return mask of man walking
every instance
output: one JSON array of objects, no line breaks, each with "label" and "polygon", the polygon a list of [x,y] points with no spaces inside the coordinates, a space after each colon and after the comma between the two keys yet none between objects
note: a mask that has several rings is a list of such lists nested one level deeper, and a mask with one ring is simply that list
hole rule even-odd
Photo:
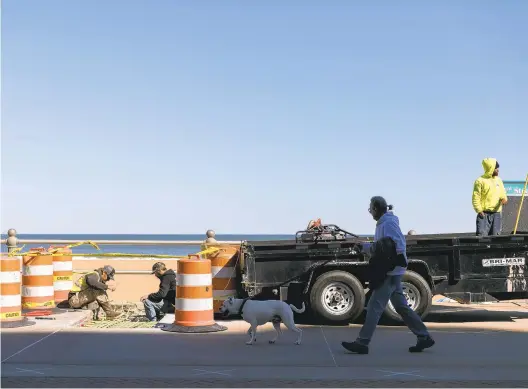
[{"label": "man walking", "polygon": [[[370,342],[380,318],[390,299],[390,301],[407,326],[418,338],[416,345],[409,348],[409,352],[420,352],[427,348],[432,347],[435,343],[421,319],[408,305],[401,286],[401,279],[407,268],[406,247],[406,241],[401,231],[398,217],[392,212],[392,206],[388,206],[386,201],[383,197],[377,196],[371,199],[369,211],[373,218],[377,221],[373,246],[371,250],[372,254],[377,251],[386,254],[381,260],[379,266],[383,273],[376,284],[369,286],[373,291],[367,306],[367,313],[365,322],[355,342],[342,342],[342,346],[348,351],[361,354],[368,354]],[[395,251],[394,255],[387,254],[386,242],[390,242]],[[388,264],[382,261],[394,261]],[[380,260],[378,254],[376,260]]]},{"label": "man walking", "polygon": [[171,269],[167,269],[165,264],[161,262],[156,262],[152,268],[152,272],[156,277],[160,279],[159,290],[156,292],[141,297],[141,301],[144,305],[146,315],[149,321],[153,321],[160,320],[164,313],[173,312],[174,308],[176,293],[176,273]]},{"label": "man walking", "polygon": [[85,307],[89,308],[94,305],[98,308],[92,310],[97,311],[99,307],[103,309],[107,320],[113,320],[121,315],[115,312],[109,301],[107,290],[115,291],[115,286],[108,286],[106,281],[114,280],[115,270],[112,266],[106,265],[79,278],[74,284],[68,296],[68,302],[71,308],[77,309]]},{"label": "man walking", "polygon": [[508,200],[502,179],[498,177],[499,173],[499,164],[495,158],[487,158],[482,161],[482,165],[484,169],[484,174],[477,179],[474,183],[472,199],[472,204],[474,209],[477,214],[476,219],[476,236],[500,235],[502,226],[502,219],[501,217],[502,205],[507,203]]}]

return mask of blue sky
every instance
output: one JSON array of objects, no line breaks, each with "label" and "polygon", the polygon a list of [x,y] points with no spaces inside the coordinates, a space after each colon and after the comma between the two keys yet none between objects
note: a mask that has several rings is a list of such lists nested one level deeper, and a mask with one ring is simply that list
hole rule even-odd
[{"label": "blue sky", "polygon": [[474,230],[474,212],[471,206],[472,182],[482,173],[481,160],[486,157],[499,158],[503,180],[523,180],[527,172],[528,70],[528,1],[400,1],[357,2],[211,1],[52,1],[2,0],[2,233],[12,226],[22,233],[201,233],[211,227],[219,233],[293,233],[317,217],[358,233],[372,233],[375,224],[367,212],[370,196],[383,195],[394,205],[403,229],[429,233]]}]

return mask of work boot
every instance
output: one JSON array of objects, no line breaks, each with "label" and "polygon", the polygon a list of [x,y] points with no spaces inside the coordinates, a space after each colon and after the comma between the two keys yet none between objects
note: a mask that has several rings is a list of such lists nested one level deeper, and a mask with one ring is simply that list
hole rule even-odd
[{"label": "work boot", "polygon": [[121,316],[121,314],[116,312],[108,301],[104,302],[99,301],[99,304],[105,313],[106,319],[107,320],[113,320]]},{"label": "work boot", "polygon": [[435,343],[435,341],[429,336],[425,337],[422,337],[418,338],[417,342],[418,343],[414,346],[409,347],[409,352],[414,353],[418,352],[422,352],[425,349],[432,347]]},{"label": "work boot", "polygon": [[343,342],[341,343],[344,348],[349,351],[353,353],[362,354],[368,354],[369,350],[368,346],[364,345],[361,344],[356,341],[354,342]]}]

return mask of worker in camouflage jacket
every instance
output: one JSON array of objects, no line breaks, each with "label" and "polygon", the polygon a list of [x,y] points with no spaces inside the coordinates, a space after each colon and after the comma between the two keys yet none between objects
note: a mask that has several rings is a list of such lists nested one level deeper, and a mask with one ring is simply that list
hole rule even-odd
[{"label": "worker in camouflage jacket", "polygon": [[115,270],[112,266],[106,265],[80,277],[74,284],[68,296],[68,302],[70,306],[75,309],[84,308],[95,310],[94,318],[97,318],[98,307],[104,310],[107,320],[112,320],[120,316],[113,308],[109,301],[107,290],[115,291],[115,286],[109,286],[107,282],[114,279]]}]

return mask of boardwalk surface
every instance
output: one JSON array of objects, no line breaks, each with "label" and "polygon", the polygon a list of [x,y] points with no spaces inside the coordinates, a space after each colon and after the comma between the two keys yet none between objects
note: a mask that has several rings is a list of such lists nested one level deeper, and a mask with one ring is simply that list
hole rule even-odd
[{"label": "boardwalk surface", "polygon": [[239,322],[230,322],[228,331],[210,334],[180,334],[164,332],[157,329],[119,329],[107,330],[72,328],[41,332],[33,331],[2,331],[2,387],[352,387],[528,387],[527,333],[525,312],[518,312],[517,317],[509,315],[510,319],[496,320],[469,328],[465,323],[456,324],[428,323],[437,344],[431,349],[419,354],[408,353],[408,347],[415,342],[415,337],[402,327],[381,327],[377,330],[369,355],[352,355],[345,352],[339,343],[343,340],[354,340],[360,326],[337,327],[303,326],[303,343],[299,346],[294,345],[295,335],[285,329],[283,338],[273,345],[267,343],[273,334],[269,325],[257,334],[257,343],[252,346],[245,346],[247,324]]}]

